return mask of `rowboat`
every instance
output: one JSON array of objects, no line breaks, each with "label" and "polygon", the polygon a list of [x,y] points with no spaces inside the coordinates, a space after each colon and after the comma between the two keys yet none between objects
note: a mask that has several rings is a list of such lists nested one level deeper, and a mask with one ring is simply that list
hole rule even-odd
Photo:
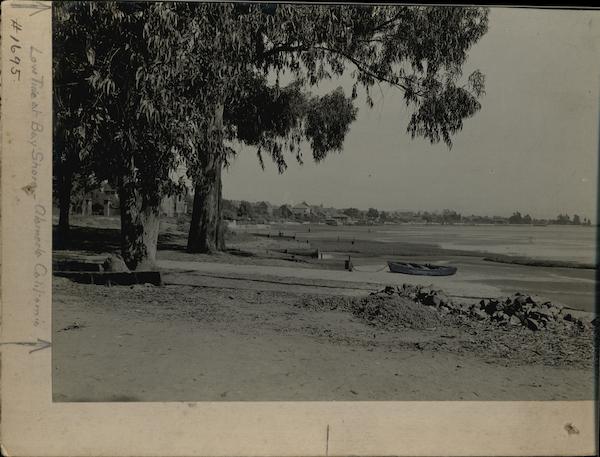
[{"label": "rowboat", "polygon": [[391,272],[414,275],[435,276],[449,276],[455,274],[457,270],[457,267],[448,266],[425,264],[421,264],[402,262],[388,262],[388,265]]}]

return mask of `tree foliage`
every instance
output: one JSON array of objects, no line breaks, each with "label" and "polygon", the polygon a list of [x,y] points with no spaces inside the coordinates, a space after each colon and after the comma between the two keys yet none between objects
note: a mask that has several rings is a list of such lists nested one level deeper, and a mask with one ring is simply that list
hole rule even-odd
[{"label": "tree foliage", "polygon": [[[259,122],[258,126],[266,127],[261,135],[239,128],[239,140],[248,139],[262,151],[266,150],[280,168],[284,168],[283,149],[296,153],[302,138],[309,139],[315,159],[321,160],[329,150],[337,150],[353,116],[348,108],[336,123],[343,128],[328,130],[332,120],[321,116],[324,107],[345,107],[348,102],[336,93],[315,102],[302,133],[292,128],[297,125],[302,106],[300,88],[312,87],[325,79],[337,77],[349,71],[353,79],[352,98],[356,97],[359,86],[366,90],[368,104],[372,104],[371,90],[374,85],[384,83],[402,90],[406,104],[413,110],[406,130],[413,136],[423,136],[433,142],[443,141],[451,146],[451,136],[462,128],[464,119],[473,115],[480,107],[478,99],[483,93],[484,76],[477,70],[462,81],[462,68],[470,48],[487,30],[487,10],[480,8],[446,7],[293,5],[283,4],[177,4],[167,6],[175,13],[190,20],[178,24],[187,45],[180,55],[181,65],[195,73],[185,78],[194,82],[188,89],[198,102],[189,107],[197,112],[188,118],[194,124],[194,132],[210,131],[200,126],[210,117],[211,107],[216,103],[232,103],[230,111],[243,108],[236,102],[254,98],[253,106],[261,113],[267,113],[269,108],[284,109],[288,103],[298,102],[298,106],[289,109],[276,125]],[[196,150],[204,151],[222,148],[221,137],[202,138]],[[292,74],[295,82],[276,99],[272,96],[280,91],[280,76]],[[272,89],[265,87],[264,78],[272,75],[276,78]],[[198,112],[197,106],[208,108],[208,113]],[[273,136],[283,140],[275,142]]]},{"label": "tree foliage", "polygon": [[[85,163],[94,165],[93,172],[99,180],[112,179],[130,171],[134,164],[136,186],[146,198],[154,203],[164,194],[173,193],[177,184],[171,178],[171,172],[181,164],[181,158],[171,149],[175,135],[169,123],[177,121],[175,108],[179,97],[171,88],[172,79],[169,71],[175,59],[169,49],[176,39],[176,18],[158,4],[114,2],[68,2],[54,7],[56,45],[55,52],[55,91],[58,104],[57,124],[61,133],[73,136]],[[78,125],[74,131],[69,128],[73,124]]]},{"label": "tree foliage", "polygon": [[239,206],[238,209],[237,216],[243,218],[250,218],[253,216],[254,212],[252,205],[247,201],[241,201]]},{"label": "tree foliage", "polygon": [[375,208],[369,208],[366,214],[367,218],[372,219],[377,219],[379,216],[379,211]]}]

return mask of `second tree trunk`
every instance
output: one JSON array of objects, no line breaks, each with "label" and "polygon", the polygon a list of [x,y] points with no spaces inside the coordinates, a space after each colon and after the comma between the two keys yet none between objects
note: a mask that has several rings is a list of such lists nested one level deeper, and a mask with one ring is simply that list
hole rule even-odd
[{"label": "second tree trunk", "polygon": [[225,249],[224,230],[222,222],[222,179],[223,157],[223,105],[219,104],[214,107],[212,123],[207,134],[212,140],[211,146],[199,159],[200,167],[199,174],[195,183],[193,208],[187,247],[188,252],[197,253],[210,253]]}]

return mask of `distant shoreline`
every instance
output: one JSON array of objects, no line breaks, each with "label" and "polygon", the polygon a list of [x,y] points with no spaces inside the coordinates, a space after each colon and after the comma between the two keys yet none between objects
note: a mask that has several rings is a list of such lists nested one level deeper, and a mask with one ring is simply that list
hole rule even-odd
[{"label": "distant shoreline", "polygon": [[450,222],[445,223],[439,222],[405,221],[378,223],[357,223],[330,225],[324,222],[290,220],[278,221],[270,221],[266,220],[261,222],[247,221],[236,221],[230,226],[242,229],[248,229],[256,227],[278,227],[301,226],[318,226],[329,227],[333,229],[340,227],[380,227],[401,225],[420,226],[468,226],[499,227],[542,227],[546,228],[565,227],[598,228],[598,224],[558,224],[554,223],[540,224],[493,223],[491,222]]},{"label": "distant shoreline", "polygon": [[520,265],[538,267],[572,268],[577,269],[591,269],[595,270],[599,268],[597,264],[569,261],[555,260],[535,259],[527,257],[523,257],[502,255],[495,255],[491,256],[487,255],[483,260],[491,262]]}]

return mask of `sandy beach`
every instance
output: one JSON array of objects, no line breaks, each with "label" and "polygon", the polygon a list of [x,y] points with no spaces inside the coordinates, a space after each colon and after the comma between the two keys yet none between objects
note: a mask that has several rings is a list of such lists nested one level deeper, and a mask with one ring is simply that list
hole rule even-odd
[{"label": "sandy beach", "polygon": [[[317,237],[313,227],[310,242],[238,232],[229,233],[228,252],[210,255],[184,253],[185,232],[169,225],[159,247],[158,265],[163,273],[164,287],[145,285],[107,287],[75,283],[65,278],[54,277],[53,377],[55,401],[79,401],[402,400],[580,400],[593,398],[593,348],[590,311],[593,304],[594,270],[536,267],[485,262],[479,255],[449,252],[428,246],[410,246],[404,250],[412,259],[420,249],[420,260],[447,262],[458,266],[459,272],[453,277],[427,278],[393,274],[380,267],[383,260],[378,245],[355,241],[352,255],[355,271],[343,270],[344,253],[335,240]],[[480,299],[514,294],[518,291],[562,302],[570,312],[586,321],[585,332],[566,328],[533,332],[525,327],[509,328],[443,314],[422,305],[402,301],[402,322],[376,323],[352,312],[352,304],[387,285],[398,286],[407,283],[441,288],[456,301],[475,304]],[[106,254],[92,244],[74,244],[71,249],[55,251],[55,258],[100,261]],[[305,246],[336,254],[324,260],[291,253]],[[103,247],[119,239],[115,231],[107,227],[101,232]],[[404,253],[402,244],[391,246],[395,256]],[[85,235],[98,228],[75,227]]]}]

